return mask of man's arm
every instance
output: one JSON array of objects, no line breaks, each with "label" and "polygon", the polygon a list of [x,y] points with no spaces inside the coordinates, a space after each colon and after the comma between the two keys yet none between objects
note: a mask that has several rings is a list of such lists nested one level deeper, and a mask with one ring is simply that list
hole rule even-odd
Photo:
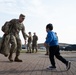
[{"label": "man's arm", "polygon": [[25,28],[23,24],[22,33],[22,34],[25,40],[27,39],[25,38],[29,36],[25,33]]},{"label": "man's arm", "polygon": [[26,43],[26,37],[30,37],[25,33],[25,28],[23,24],[22,33],[22,34],[25,40],[25,45]]}]

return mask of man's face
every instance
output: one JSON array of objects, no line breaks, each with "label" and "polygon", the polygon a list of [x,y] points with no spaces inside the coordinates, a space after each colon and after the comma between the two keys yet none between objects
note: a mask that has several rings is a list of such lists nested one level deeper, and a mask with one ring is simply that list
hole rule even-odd
[{"label": "man's face", "polygon": [[20,15],[19,20],[20,23],[24,21],[25,18],[21,16]]},{"label": "man's face", "polygon": [[35,32],[34,35],[36,35]]}]

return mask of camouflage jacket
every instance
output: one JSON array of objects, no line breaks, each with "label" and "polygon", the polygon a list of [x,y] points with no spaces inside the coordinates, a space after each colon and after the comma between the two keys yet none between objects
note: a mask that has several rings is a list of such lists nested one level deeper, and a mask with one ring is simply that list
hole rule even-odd
[{"label": "camouflage jacket", "polygon": [[9,33],[14,35],[15,36],[19,36],[19,32],[21,31],[23,35],[24,39],[26,39],[27,34],[25,32],[25,28],[23,24],[24,23],[19,23],[18,19],[13,19],[9,22],[10,24],[10,29]]}]

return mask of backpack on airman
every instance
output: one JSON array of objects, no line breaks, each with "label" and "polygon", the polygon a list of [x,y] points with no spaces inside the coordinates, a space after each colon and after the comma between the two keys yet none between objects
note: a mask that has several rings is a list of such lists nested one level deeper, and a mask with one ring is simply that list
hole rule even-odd
[{"label": "backpack on airman", "polygon": [[2,29],[1,30],[5,33],[9,33],[9,24],[10,26],[9,21],[6,21],[2,27]]}]

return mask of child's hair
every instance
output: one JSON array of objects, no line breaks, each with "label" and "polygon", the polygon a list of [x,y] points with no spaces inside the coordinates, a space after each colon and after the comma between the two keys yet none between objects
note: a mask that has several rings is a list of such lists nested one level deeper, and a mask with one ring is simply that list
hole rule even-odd
[{"label": "child's hair", "polygon": [[48,29],[53,30],[53,26],[50,22],[49,24],[47,24],[46,28],[50,28]]}]

